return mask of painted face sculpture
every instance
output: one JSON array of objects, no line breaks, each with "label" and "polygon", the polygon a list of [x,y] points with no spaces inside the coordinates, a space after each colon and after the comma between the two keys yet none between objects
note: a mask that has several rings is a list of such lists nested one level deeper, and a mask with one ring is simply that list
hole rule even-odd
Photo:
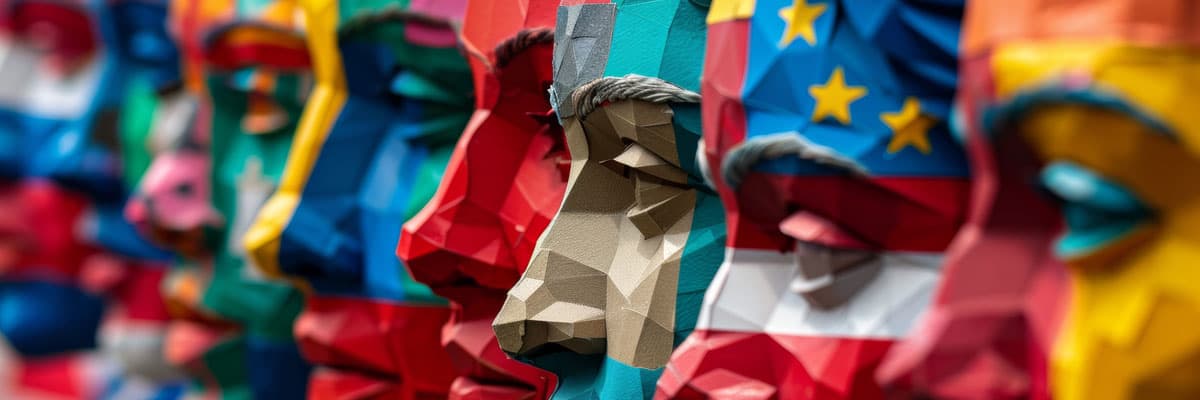
[{"label": "painted face sculpture", "polygon": [[450,24],[461,19],[465,1],[306,2],[307,21],[317,83],[287,165],[279,192],[270,199],[245,239],[248,251],[268,275],[285,275],[312,288],[305,309],[295,323],[295,334],[305,358],[318,365],[308,391],[309,398],[402,398],[445,397],[455,373],[438,340],[450,313],[445,301],[406,274],[393,251],[403,223],[425,205],[438,185],[456,141],[470,115],[471,89],[467,66]]},{"label": "painted face sculpture", "polygon": [[442,341],[460,375],[451,386],[451,397],[501,399],[547,398],[557,385],[553,374],[508,358],[498,346],[490,325],[505,297],[527,266],[536,241],[558,208],[566,182],[567,156],[562,130],[552,113],[546,90],[552,82],[553,27],[559,0],[507,1],[472,1],[467,5],[461,37],[474,76],[476,109],[446,169],[446,175],[430,203],[406,224],[396,251],[414,277],[453,303],[453,315],[443,331]]},{"label": "painted face sculpture", "polygon": [[[5,251],[12,257],[4,270],[4,333],[11,346],[22,355],[38,357],[24,362],[18,375],[35,383],[41,377],[59,381],[52,392],[92,397],[155,392],[178,375],[163,365],[161,351],[162,325],[166,318],[157,286],[162,277],[161,260],[167,256],[141,239],[119,216],[128,182],[140,172],[138,150],[121,151],[128,127],[114,124],[119,99],[150,70],[160,66],[157,83],[172,80],[170,48],[152,60],[153,51],[141,51],[141,58],[132,55],[136,47],[126,39],[134,32],[163,31],[163,6],[140,2],[132,13],[128,3],[12,2],[5,4],[4,76],[17,86],[5,99],[5,129],[3,133],[17,157],[5,158],[5,175],[20,178],[5,195],[13,207],[6,210],[17,222],[4,234]],[[105,360],[79,352],[93,349],[103,308],[102,295],[112,301],[100,333]],[[96,366],[114,361],[123,374],[115,376]],[[138,120],[121,109],[120,122]],[[127,163],[118,166],[117,156]]]},{"label": "painted face sculpture", "polygon": [[96,336],[105,311],[103,295],[87,288],[83,265],[99,253],[99,249],[75,233],[83,222],[88,209],[87,197],[67,192],[46,181],[6,182],[0,185],[0,254],[0,335],[3,353],[0,368],[0,396],[7,398],[55,399],[92,398],[98,397],[113,372],[95,353]]},{"label": "painted face sculpture", "polygon": [[[299,354],[291,335],[291,325],[303,303],[302,293],[287,283],[264,278],[246,260],[240,239],[263,202],[272,193],[282,169],[301,108],[309,89],[308,57],[302,33],[297,29],[300,13],[293,2],[238,1],[230,3],[182,2],[172,9],[179,33],[189,77],[199,77],[212,108],[199,107],[191,117],[185,105],[175,128],[159,131],[185,138],[181,144],[160,155],[145,181],[157,178],[154,174],[204,166],[204,157],[212,159],[205,185],[191,186],[195,175],[156,182],[189,195],[208,191],[214,214],[187,195],[177,200],[198,217],[171,226],[169,221],[147,217],[151,225],[185,233],[200,228],[204,242],[200,251],[182,253],[192,258],[163,285],[170,304],[183,318],[176,322],[168,338],[167,353],[172,362],[185,367],[206,394],[228,398],[302,398],[309,368]],[[143,181],[143,195],[157,205],[161,189]],[[188,119],[198,117],[193,126],[208,132],[187,134]],[[203,59],[203,74],[196,74],[194,59]],[[197,36],[203,39],[197,49],[189,44]],[[211,227],[217,214],[222,225]],[[196,162],[181,160],[181,154]],[[196,250],[193,243],[183,247]],[[163,162],[163,171],[154,170]]]},{"label": "painted face sculpture", "polygon": [[[116,240],[108,239],[108,248],[156,262],[117,260],[109,267],[93,267],[90,273],[107,286],[105,292],[112,301],[100,333],[100,343],[103,354],[116,361],[123,373],[122,378],[106,387],[105,397],[113,399],[156,396],[164,398],[178,397],[183,391],[183,373],[168,364],[163,352],[170,315],[166,308],[160,287],[166,273],[166,257],[149,252],[142,238],[122,215],[122,203],[99,206],[99,235],[129,238],[121,245],[112,245]],[[117,127],[118,144],[123,188],[134,188],[147,169],[151,155],[149,143],[156,109],[180,88],[179,54],[167,31],[167,3],[152,1],[108,1],[109,16],[114,22],[113,36],[120,60],[123,93]]]},{"label": "painted face sculpture", "polygon": [[[3,310],[0,314],[0,331],[15,351],[24,356],[41,356],[89,349],[95,346],[95,335],[103,310],[102,299],[79,286],[79,272],[84,260],[99,250],[74,233],[87,208],[87,198],[77,195],[71,196],[47,181],[22,183],[14,179],[24,179],[37,169],[34,165],[39,159],[27,158],[26,152],[42,152],[41,141],[67,136],[78,139],[87,125],[74,121],[89,110],[96,78],[85,72],[100,68],[101,60],[109,56],[97,50],[100,45],[94,11],[81,4],[33,3],[5,2],[3,6],[3,76],[14,78],[12,85],[27,83],[32,87],[7,90],[0,96],[0,149],[6,188],[4,196],[7,227],[4,237],[5,267],[3,271]],[[50,304],[75,305],[76,313],[51,319],[45,310],[56,308]],[[53,37],[65,30],[74,30],[78,41],[38,40],[46,36]],[[84,74],[75,78],[76,85],[69,85],[61,75],[50,75],[48,65],[55,65],[62,74]],[[70,102],[59,102],[53,107],[37,101],[38,97],[71,98]],[[57,214],[52,209],[33,208],[38,197],[62,209]],[[37,25],[44,26],[44,33],[30,33],[28,27]],[[75,133],[65,133],[65,125],[76,127]]]},{"label": "painted face sculpture", "polygon": [[204,239],[205,230],[219,229],[225,220],[210,204],[211,188],[211,157],[209,151],[211,105],[197,100],[206,97],[204,82],[204,34],[217,24],[228,23],[228,13],[234,6],[232,1],[204,3],[203,8],[198,0],[184,0],[174,3],[171,15],[171,24],[175,33],[174,40],[181,54],[179,87],[159,91],[151,103],[143,128],[150,136],[141,145],[150,148],[153,158],[125,212],[125,217],[139,228],[142,233],[186,258],[196,260],[212,256]]},{"label": "painted face sculpture", "polygon": [[673,357],[656,394],[662,398],[722,398],[736,394],[757,398],[870,399],[884,397],[873,371],[894,340],[907,334],[930,300],[939,275],[940,256],[962,222],[967,201],[967,170],[961,147],[951,138],[946,122],[954,89],[960,4],[925,5],[906,2],[779,1],[715,2],[709,16],[708,63],[705,70],[705,155],[724,202],[729,234],[724,264],[707,293],[696,331]]},{"label": "painted face sculpture", "polygon": [[560,381],[554,397],[646,398],[653,394],[653,386],[673,349],[692,329],[703,292],[719,264],[724,227],[718,198],[705,186],[694,159],[699,138],[699,74],[703,52],[705,7],[686,1],[662,1],[650,3],[579,4],[568,2],[558,9],[553,66],[552,102],[562,123],[572,161],[562,205],[536,245],[526,271],[509,293],[493,325],[501,348],[557,375]]},{"label": "painted face sculpture", "polygon": [[[1066,317],[1051,357],[1051,386],[1055,399],[1193,398],[1199,395],[1200,335],[1178,324],[1195,319],[1200,310],[1193,268],[1197,255],[1193,249],[1195,186],[1187,182],[1198,161],[1196,119],[1188,113],[1197,80],[1194,70],[1198,41],[1191,24],[1200,11],[1189,2],[1157,2],[1151,7],[1124,1],[1086,2],[971,2],[965,35],[962,100],[975,140],[990,139],[999,178],[995,207],[1033,202],[1003,191],[1022,191],[1013,181],[1040,186],[1044,199],[1055,199],[1066,231],[1053,245],[1053,255],[1067,265],[1073,289]],[[1024,272],[1029,267],[1051,268],[1035,256],[1046,254],[1041,245],[1012,245],[1011,252],[1025,252],[1032,265],[1002,279],[1019,282],[1040,271]],[[1028,229],[1029,219],[1013,221],[1010,230]],[[1042,204],[1040,214],[1053,216],[1053,208]],[[1029,285],[1028,298],[1038,297],[1037,286]]]},{"label": "painted face sculpture", "polygon": [[[116,188],[118,167],[112,155],[101,150],[88,138],[97,123],[111,127],[111,115],[99,115],[116,97],[104,97],[116,83],[107,83],[104,78],[113,78],[116,70],[115,56],[102,40],[103,30],[97,19],[98,6],[82,2],[8,1],[3,3],[3,28],[5,35],[3,65],[4,89],[0,95],[0,126],[4,127],[0,139],[0,173],[7,177],[32,176],[51,178],[101,192],[109,186]],[[110,188],[107,194],[115,194]]]}]

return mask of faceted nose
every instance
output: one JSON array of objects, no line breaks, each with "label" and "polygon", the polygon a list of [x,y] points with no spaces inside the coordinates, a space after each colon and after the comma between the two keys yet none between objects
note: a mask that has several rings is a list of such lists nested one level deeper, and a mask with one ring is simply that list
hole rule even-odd
[{"label": "faceted nose", "polygon": [[606,352],[607,331],[606,312],[604,307],[608,283],[605,275],[593,269],[550,251],[541,251],[532,261],[526,274],[509,292],[503,306],[494,321],[493,325],[500,347],[510,355],[528,355],[555,349],[564,349],[581,354],[594,354]]},{"label": "faceted nose", "polygon": [[[436,289],[440,287],[469,285],[502,290],[510,288],[518,281],[519,273],[512,251],[500,222],[493,215],[476,212],[461,204],[440,212],[422,213],[405,225],[396,249],[396,254],[405,264],[415,279]],[[430,202],[430,207],[442,205]],[[468,218],[469,224],[458,218]]]}]

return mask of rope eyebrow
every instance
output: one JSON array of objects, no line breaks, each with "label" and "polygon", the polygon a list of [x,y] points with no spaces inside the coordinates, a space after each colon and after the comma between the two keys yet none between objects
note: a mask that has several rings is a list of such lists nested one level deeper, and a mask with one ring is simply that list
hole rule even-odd
[{"label": "rope eyebrow", "polygon": [[783,132],[754,138],[739,144],[730,150],[724,158],[721,167],[721,175],[727,185],[734,189],[741,185],[742,180],[751,170],[753,166],[762,161],[791,156],[847,171],[856,176],[868,176],[868,170],[856,161],[838,153],[832,149],[812,142],[795,132]]},{"label": "rope eyebrow", "polygon": [[606,77],[594,80],[577,88],[572,94],[572,100],[576,112],[581,119],[604,103],[625,100],[638,100],[656,103],[674,102],[679,103],[699,103],[701,99],[700,94],[684,89],[661,79],[632,74],[621,77]]},{"label": "rope eyebrow", "polygon": [[554,40],[554,30],[544,27],[542,28],[528,29],[522,30],[497,45],[494,50],[496,62],[494,68],[498,69],[506,66],[519,54],[529,48],[542,44],[553,44]]},{"label": "rope eyebrow", "polygon": [[361,13],[352,17],[343,24],[338,30],[338,36],[340,37],[352,34],[378,24],[393,22],[410,22],[435,27],[454,29],[452,22],[442,19],[429,16],[425,14],[394,8],[388,8],[377,12]]}]

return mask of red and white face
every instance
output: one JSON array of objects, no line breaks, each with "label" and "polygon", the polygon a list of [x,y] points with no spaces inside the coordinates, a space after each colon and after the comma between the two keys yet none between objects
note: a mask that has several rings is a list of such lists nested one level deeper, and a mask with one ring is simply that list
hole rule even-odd
[{"label": "red and white face", "polygon": [[[714,9],[709,16],[707,62],[702,79],[705,157],[709,175],[722,197],[728,232],[724,262],[709,288],[695,331],[674,354],[658,386],[658,396],[670,398],[724,397],[734,393],[765,398],[875,399],[885,396],[873,378],[875,369],[896,338],[905,337],[931,301],[940,275],[942,255],[965,217],[969,183],[965,157],[948,130],[949,107],[956,64],[953,40],[938,36],[957,32],[876,32],[852,23],[870,8],[866,5],[798,0],[758,0],[751,15]],[[897,10],[879,16],[886,26],[906,24],[897,14],[917,11],[955,26],[954,12],[898,4]],[[914,71],[908,63],[919,63],[926,70]]]},{"label": "red and white face", "polygon": [[[554,388],[554,375],[508,358],[497,345],[491,324],[507,293],[525,270],[538,238],[557,211],[564,191],[569,161],[561,129],[548,102],[547,91],[552,79],[553,24],[557,1],[528,1],[527,7],[498,6],[492,2],[472,2],[468,6],[463,36],[466,46],[480,57],[470,59],[475,79],[477,107],[459,142],[436,194],[426,207],[406,224],[396,251],[415,278],[455,304],[454,316],[445,328],[443,340],[460,370],[468,372],[453,385],[451,394],[545,398]],[[490,9],[506,9],[512,15],[493,15]]]}]

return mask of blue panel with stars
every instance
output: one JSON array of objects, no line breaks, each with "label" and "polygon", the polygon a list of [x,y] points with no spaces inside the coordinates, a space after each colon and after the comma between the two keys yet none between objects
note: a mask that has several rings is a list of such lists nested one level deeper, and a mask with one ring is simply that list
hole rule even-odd
[{"label": "blue panel with stars", "polygon": [[[947,123],[956,82],[957,40],[962,13],[962,1],[878,0],[874,1],[800,0],[759,0],[750,22],[747,67],[742,99],[747,111],[747,138],[792,131],[858,162],[874,177],[966,177],[969,171],[960,145],[952,138]],[[754,168],[758,171],[794,175],[827,175],[833,170],[807,165],[805,161],[784,159],[761,163]]]}]

